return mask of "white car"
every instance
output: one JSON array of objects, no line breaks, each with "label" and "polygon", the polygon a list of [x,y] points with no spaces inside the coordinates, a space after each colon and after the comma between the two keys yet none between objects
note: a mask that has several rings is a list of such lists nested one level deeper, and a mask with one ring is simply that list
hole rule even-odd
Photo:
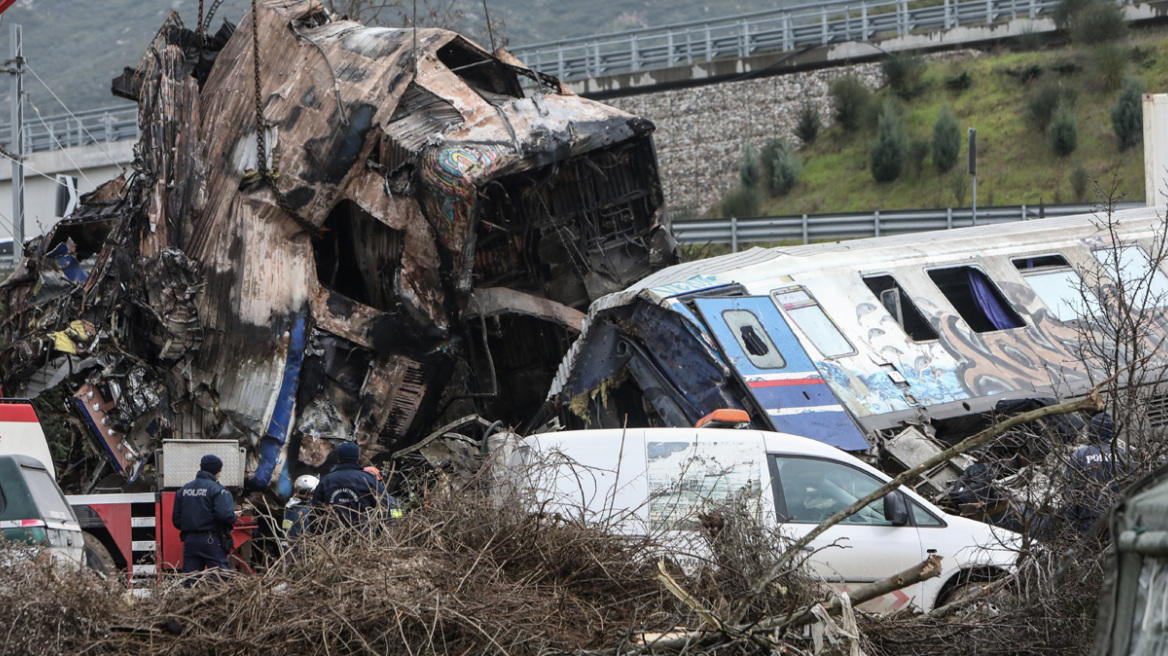
[{"label": "white car", "polygon": [[[824,520],[890,480],[888,476],[843,451],[814,440],[784,433],[708,428],[637,428],[570,431],[540,434],[523,438],[509,460],[511,470],[545,510],[609,522],[627,534],[677,533],[695,528],[694,516],[708,504],[736,495],[756,504],[762,521],[777,524],[784,535],[795,538],[805,535]],[[852,590],[917,565],[933,553],[942,557],[942,575],[866,603],[862,609],[886,613],[912,604],[924,613],[941,605],[966,583],[990,580],[1013,570],[1019,535],[965,518],[948,515],[904,486],[831,528],[812,542],[809,563],[814,572],[838,589]]]}]

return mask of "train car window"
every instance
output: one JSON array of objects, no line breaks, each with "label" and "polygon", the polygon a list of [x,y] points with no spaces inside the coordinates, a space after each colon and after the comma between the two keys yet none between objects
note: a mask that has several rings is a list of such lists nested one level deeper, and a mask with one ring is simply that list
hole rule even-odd
[{"label": "train car window", "polygon": [[854,348],[811,295],[801,287],[794,287],[774,292],[773,297],[775,301],[810,340],[823,356],[831,357],[855,353]]},{"label": "train car window", "polygon": [[1081,319],[1090,315],[1093,309],[1098,307],[1097,297],[1088,289],[1079,275],[1062,256],[1049,255],[1034,257],[1020,258],[1012,260],[1019,272],[1054,317],[1064,323]]},{"label": "train car window", "polygon": [[752,364],[759,369],[780,369],[786,366],[785,360],[774,344],[761,322],[755,314],[748,310],[726,310],[722,314],[723,319],[731,331],[735,339]]},{"label": "train car window", "polygon": [[902,328],[912,341],[926,341],[938,339],[938,335],[894,278],[888,275],[864,277],[864,282]]},{"label": "train car window", "polygon": [[1168,277],[1158,267],[1154,266],[1147,252],[1140,246],[1122,246],[1115,248],[1094,249],[1093,254],[1107,275],[1121,284],[1127,296],[1127,302],[1134,309],[1168,306]]},{"label": "train car window", "polygon": [[945,268],[928,270],[928,274],[936,285],[974,332],[981,333],[1017,328],[1025,326],[1020,316],[1016,313],[987,275],[978,268],[967,266]]}]

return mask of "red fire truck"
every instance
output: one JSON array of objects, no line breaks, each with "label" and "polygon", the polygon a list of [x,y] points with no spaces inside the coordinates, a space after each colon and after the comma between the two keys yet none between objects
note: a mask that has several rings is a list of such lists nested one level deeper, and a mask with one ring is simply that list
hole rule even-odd
[{"label": "red fire truck", "polygon": [[[217,440],[173,440],[164,442],[161,452],[155,454],[157,485],[151,491],[139,492],[116,491],[67,496],[84,532],[86,565],[105,573],[125,572],[131,585],[136,578],[155,576],[162,572],[180,570],[182,563],[182,543],[170,520],[177,488],[193,479],[202,456],[208,453],[218,455],[225,464],[219,480],[234,493],[238,493],[245,476],[243,451],[236,442]],[[27,400],[0,398],[0,455],[28,455],[41,461],[55,477],[51,454],[36,412]],[[238,519],[232,534],[235,546],[231,559],[238,569],[250,571],[246,555],[250,550],[250,542],[257,530],[256,517],[244,515]]]}]

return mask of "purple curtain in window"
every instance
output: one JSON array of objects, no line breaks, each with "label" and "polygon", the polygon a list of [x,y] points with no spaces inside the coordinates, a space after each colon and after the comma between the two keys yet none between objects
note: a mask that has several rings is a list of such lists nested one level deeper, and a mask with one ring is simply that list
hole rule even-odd
[{"label": "purple curtain in window", "polygon": [[972,268],[967,268],[967,276],[974,300],[996,330],[1001,330],[1021,327],[1021,323],[1015,314],[1002,305],[990,282],[980,270]]}]

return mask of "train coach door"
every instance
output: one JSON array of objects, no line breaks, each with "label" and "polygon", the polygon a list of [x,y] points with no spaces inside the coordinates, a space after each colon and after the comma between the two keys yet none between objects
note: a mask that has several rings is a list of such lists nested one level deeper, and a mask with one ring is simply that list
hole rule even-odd
[{"label": "train coach door", "polygon": [[728,365],[735,369],[769,417],[776,430],[804,436],[847,450],[865,450],[871,447],[844,408],[838,401],[770,298],[750,296],[746,297],[696,298],[694,303],[724,356]]}]

